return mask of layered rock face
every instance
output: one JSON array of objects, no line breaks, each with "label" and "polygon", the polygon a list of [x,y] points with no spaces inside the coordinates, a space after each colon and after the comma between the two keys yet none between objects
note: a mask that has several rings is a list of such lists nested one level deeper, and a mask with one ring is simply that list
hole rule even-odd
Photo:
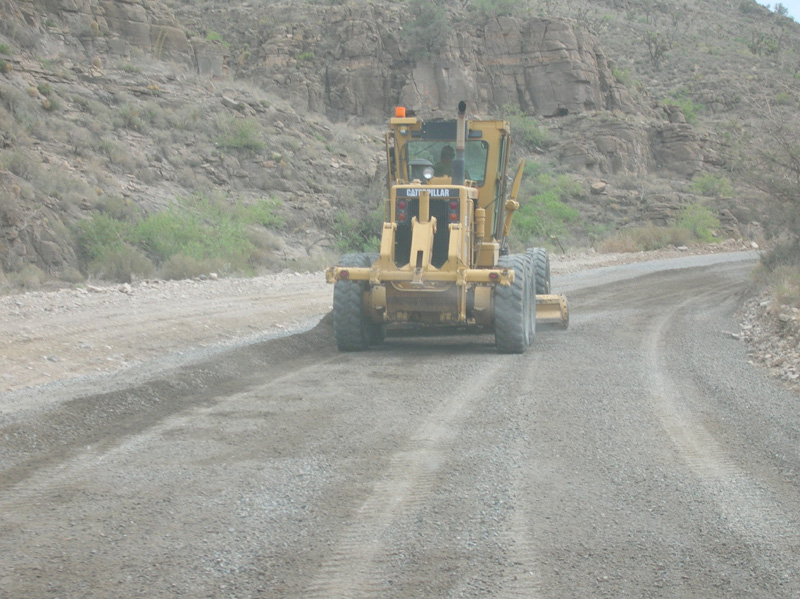
[{"label": "layered rock face", "polygon": [[[4,8],[7,18],[6,27],[17,27],[17,23],[7,17],[12,16],[26,24],[31,29],[20,33],[30,39],[30,45],[38,44],[49,54],[70,51],[77,55],[84,54],[90,58],[115,57],[129,59],[144,55],[196,69],[198,49],[189,41],[170,10],[163,3],[144,0],[21,0],[17,2],[5,2]],[[47,35],[37,35],[45,31]]]},{"label": "layered rock face", "polygon": [[540,117],[563,116],[597,110],[632,109],[632,105],[625,92],[612,77],[607,60],[596,41],[584,31],[567,22],[538,19],[521,20],[505,17],[488,22],[480,35],[455,35],[455,46],[448,48],[444,58],[414,69],[400,93],[401,102],[433,109],[454,106],[461,95],[472,99],[479,110],[486,111],[506,105],[519,106],[523,112]]},{"label": "layered rock face", "polygon": [[[283,5],[259,12],[257,7],[231,4],[218,8],[215,18],[226,30],[226,39],[238,40],[229,62],[237,75],[255,81],[261,87],[289,99],[299,108],[327,114],[332,119],[347,119],[356,116],[383,121],[398,104],[426,115],[451,116],[459,100],[467,100],[471,114],[497,114],[504,105],[519,107],[523,113],[558,123],[565,117],[614,113],[615,117],[584,128],[576,139],[565,141],[556,152],[561,160],[576,171],[603,174],[628,173],[638,175],[654,170],[670,171],[688,179],[704,167],[705,151],[694,132],[678,115],[664,115],[636,102],[612,75],[611,64],[596,39],[573,21],[502,17],[481,24],[454,16],[451,27],[440,30],[435,53],[421,46],[419,27],[403,10],[406,6],[364,4],[343,6]],[[191,7],[176,8],[183,21],[192,22]]]},{"label": "layered rock face", "polygon": [[[558,145],[547,152],[573,173],[600,178],[606,174],[640,176],[657,170],[688,179],[709,163],[710,150],[676,111],[666,114],[635,99],[613,78],[611,65],[595,37],[570,20],[507,17],[477,20],[475,13],[450,13],[448,23],[430,31],[408,14],[408,3],[350,2],[342,5],[242,0],[199,3],[189,0],[0,0],[0,32],[25,54],[24,60],[14,55],[14,73],[21,90],[36,90],[31,68],[56,87],[71,87],[70,97],[78,97],[81,86],[92,90],[88,96],[110,102],[117,88],[148,97],[149,88],[131,86],[120,78],[126,67],[147,61],[153,74],[162,74],[161,87],[189,71],[216,80],[199,94],[237,80],[252,82],[257,89],[291,101],[293,118],[302,121],[305,112],[327,115],[331,120],[383,124],[396,105],[403,105],[425,116],[452,116],[459,100],[467,100],[470,115],[495,116],[507,105],[545,121],[551,130],[560,130]],[[53,205],[33,210],[28,188],[19,189],[13,177],[0,175],[0,195],[10,199],[0,214],[0,258],[5,268],[16,270],[32,262],[51,272],[76,263],[75,251],[62,229],[84,213],[64,215]],[[280,177],[271,178],[270,188],[313,197],[320,230],[330,225],[337,193],[320,199],[319,186],[285,167]],[[149,194],[176,195],[175,174],[166,169],[167,160],[150,166]],[[220,188],[243,187],[255,180],[237,173],[219,177],[212,156],[197,169]],[[641,193],[617,196],[614,202],[628,219],[640,212]],[[70,74],[68,78],[38,69],[37,60],[56,58]],[[303,122],[291,123],[283,116],[271,127],[280,135],[296,135]],[[0,148],[13,147],[13,136],[0,130]],[[39,148],[41,155],[60,155],[61,149]],[[235,102],[226,106],[236,113],[242,106]],[[75,157],[64,155],[66,165]]]},{"label": "layered rock face", "polygon": [[625,91],[613,78],[607,60],[594,37],[569,22],[505,17],[487,21],[483,26],[467,20],[437,33],[435,56],[422,46],[414,24],[400,8],[381,7],[372,5],[323,7],[286,5],[254,26],[252,18],[243,22],[236,7],[225,8],[222,22],[235,28],[229,34],[247,45],[247,56],[240,68],[241,73],[278,93],[288,95],[309,110],[328,113],[332,117],[366,116],[384,118],[397,103],[427,114],[453,110],[459,100],[466,100],[474,112],[485,113],[507,104],[518,106],[526,113],[540,117],[559,116],[595,110],[634,109]]}]

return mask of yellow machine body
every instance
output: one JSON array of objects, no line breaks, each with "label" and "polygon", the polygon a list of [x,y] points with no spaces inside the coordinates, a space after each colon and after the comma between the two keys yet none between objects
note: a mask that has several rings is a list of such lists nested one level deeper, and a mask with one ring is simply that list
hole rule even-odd
[{"label": "yellow machine body", "polygon": [[[361,292],[363,327],[374,335],[376,326],[399,323],[494,327],[497,311],[496,288],[513,286],[523,261],[514,262],[503,258],[506,237],[519,204],[516,200],[524,163],[519,165],[511,187],[507,188],[511,135],[509,123],[502,120],[467,120],[463,109],[455,120],[422,120],[399,109],[386,134],[387,180],[388,196],[383,204],[385,214],[378,254],[349,257],[326,271],[327,282],[338,284],[354,298],[357,294],[350,286],[357,284]],[[535,323],[567,325],[568,317],[566,301],[561,295],[536,295]],[[337,331],[337,339],[354,339],[354,348],[346,341],[339,344],[341,349],[360,349],[366,332],[358,336],[342,326]],[[352,307],[341,308],[339,320],[357,322]],[[338,319],[335,290],[334,323]],[[532,271],[521,276],[533,277]]]}]

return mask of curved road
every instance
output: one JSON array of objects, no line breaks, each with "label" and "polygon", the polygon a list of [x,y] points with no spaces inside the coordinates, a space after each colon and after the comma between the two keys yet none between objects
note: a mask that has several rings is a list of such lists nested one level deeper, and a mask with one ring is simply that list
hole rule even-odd
[{"label": "curved road", "polygon": [[0,421],[0,597],[288,597],[307,598],[410,597],[587,598],[591,597],[792,598],[800,597],[800,420],[796,398],[747,362],[745,347],[731,336],[755,258],[743,253],[612,267],[554,278],[554,289],[568,293],[572,320],[569,331],[539,331],[534,348],[522,356],[497,355],[491,336],[391,338],[368,353],[336,353],[328,316],[312,331],[236,350],[135,386],[52,403],[52,409],[13,414]]}]

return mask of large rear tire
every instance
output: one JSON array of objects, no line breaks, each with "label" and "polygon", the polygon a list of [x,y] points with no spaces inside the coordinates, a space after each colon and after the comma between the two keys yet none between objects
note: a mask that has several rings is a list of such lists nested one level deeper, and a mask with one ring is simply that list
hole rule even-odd
[{"label": "large rear tire", "polygon": [[524,254],[528,265],[529,311],[528,336],[528,345],[533,344],[536,334],[536,264],[534,256],[528,254]]},{"label": "large rear tire", "polygon": [[550,280],[550,264],[548,251],[544,248],[529,248],[526,253],[533,258],[534,266],[535,287],[537,295],[545,295],[550,294],[551,285]]},{"label": "large rear tire", "polygon": [[[333,305],[333,321],[334,335],[337,347],[341,351],[364,351],[374,339],[374,325],[367,318],[364,311],[363,300],[365,285],[360,281],[337,281],[334,286]],[[339,266],[354,267],[369,267],[372,263],[368,254],[345,254],[339,261]]]},{"label": "large rear tire", "polygon": [[531,316],[531,305],[532,295],[528,277],[529,273],[528,257],[521,254],[500,257],[497,267],[513,269],[515,274],[514,281],[510,286],[496,286],[494,293],[494,319],[496,347],[500,353],[523,353],[530,344]]}]

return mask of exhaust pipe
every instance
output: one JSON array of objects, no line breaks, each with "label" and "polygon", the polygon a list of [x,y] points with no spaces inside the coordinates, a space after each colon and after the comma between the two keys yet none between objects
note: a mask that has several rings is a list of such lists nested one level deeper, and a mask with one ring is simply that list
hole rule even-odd
[{"label": "exhaust pipe", "polygon": [[465,153],[466,125],[466,102],[462,100],[458,105],[456,146],[454,159],[452,165],[451,173],[452,179],[454,185],[463,185],[465,180],[465,161],[464,157]]}]

